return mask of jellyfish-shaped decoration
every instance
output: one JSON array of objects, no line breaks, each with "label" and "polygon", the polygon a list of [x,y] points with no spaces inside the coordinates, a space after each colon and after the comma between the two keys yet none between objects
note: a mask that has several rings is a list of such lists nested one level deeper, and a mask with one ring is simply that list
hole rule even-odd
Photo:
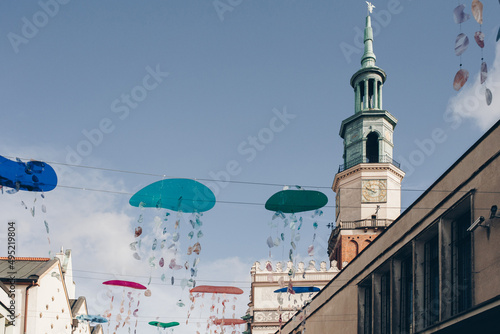
[{"label": "jellyfish-shaped decoration", "polygon": [[104,317],[97,315],[87,315],[83,314],[85,315],[79,315],[75,318],[81,321],[92,323],[107,323],[108,321],[108,319]]},{"label": "jellyfish-shaped decoration", "polygon": [[[203,213],[213,208],[216,201],[215,196],[211,190],[200,182],[190,179],[176,178],[157,181],[143,188],[133,195],[129,201],[130,205],[141,208],[156,208],[151,230],[145,226],[147,221],[144,210],[139,216],[134,233],[135,241],[130,244],[130,248],[134,251],[133,257],[138,260],[146,257],[150,267],[161,270],[160,277],[162,282],[167,282],[170,275],[170,284],[175,285],[175,272],[183,270],[188,272],[180,282],[181,288],[194,287],[198,269],[199,258],[202,248],[201,239],[204,235],[202,231],[203,224],[202,219]],[[189,245],[185,249],[180,248],[181,243]],[[177,305],[182,307],[184,304],[181,299]],[[185,231],[185,224],[190,232]],[[173,211],[177,214],[172,214],[168,211]],[[190,213],[188,217],[183,216]]]},{"label": "jellyfish-shaped decoration", "polygon": [[[138,323],[138,315],[141,291],[135,297],[133,290],[146,290],[147,288],[142,284],[134,282],[122,280],[111,280],[103,282],[104,285],[118,287],[122,287],[121,299],[117,311],[114,311],[114,295],[110,294],[111,299],[109,309],[105,311],[104,315],[108,321],[108,330],[113,320],[116,324],[115,331],[119,328],[128,325],[129,332],[131,332],[132,326],[131,322],[133,317],[136,318],[134,327],[136,330]],[[128,308],[126,311],[125,304],[128,299]],[[137,304],[135,302],[137,297]]]},{"label": "jellyfish-shaped decoration", "polygon": [[[290,232],[290,239],[289,260],[293,262],[294,254],[296,251],[297,243],[300,239],[300,230],[305,218],[298,214],[308,211],[314,211],[311,217],[314,220],[312,224],[314,229],[317,230],[318,224],[315,218],[324,214],[320,209],[327,204],[328,198],[322,192],[310,190],[305,190],[298,186],[291,187],[287,186],[283,190],[276,193],[269,198],[264,205],[266,209],[275,212],[271,220],[278,218],[283,221],[283,229],[289,226]],[[267,243],[270,250],[270,257],[272,248],[285,241],[285,231],[281,232],[277,230],[277,237],[268,236]],[[312,243],[308,248],[308,255],[314,256],[314,247]],[[271,223],[271,227],[277,227],[277,224]],[[313,235],[313,244],[315,239],[316,234]]]},{"label": "jellyfish-shaped decoration", "polygon": [[[320,290],[319,288],[312,286],[296,286],[292,287],[293,292],[297,294],[306,293],[310,293],[319,292]],[[283,293],[288,292],[289,289],[287,288],[281,288],[276,290],[275,289],[274,293]]]},{"label": "jellyfish-shaped decoration", "polygon": [[[247,324],[247,321],[241,319],[235,318],[214,318],[212,319],[211,320],[213,325],[221,327],[220,328],[220,333],[224,333],[227,331],[222,327],[229,327],[230,325],[231,329],[230,332],[235,334],[237,329],[237,325],[238,327],[242,325]],[[215,330],[215,334],[219,331]]]},{"label": "jellyfish-shaped decoration", "polygon": [[120,280],[111,280],[103,282],[104,285],[119,286],[131,288],[133,289],[146,290],[147,288],[143,285],[142,284],[130,281]]},{"label": "jellyfish-shaped decoration", "polygon": [[220,319],[214,319],[213,322],[216,325],[225,326],[229,326],[245,324],[247,323],[247,321],[240,319],[234,318],[222,318]]},{"label": "jellyfish-shaped decoration", "polygon": [[236,295],[243,294],[243,290],[237,287],[229,286],[216,286],[202,285],[194,288],[190,290],[190,293],[203,293],[224,294],[234,294]]},{"label": "jellyfish-shaped decoration", "polygon": [[[44,193],[53,190],[57,185],[58,180],[57,175],[52,167],[46,162],[32,160],[25,162],[18,158],[14,161],[8,159],[0,155],[0,186],[2,194],[3,192],[3,187],[12,188],[5,191],[9,194],[14,194],[21,190],[40,194],[41,199],[40,206],[37,206],[37,195],[34,199],[33,204],[29,209],[32,217],[35,218],[37,212],[46,213],[46,207],[44,203],[45,196]],[[42,218],[39,221],[43,221],[49,246],[49,257],[51,256],[50,245],[49,225],[46,219]],[[21,204],[27,211],[28,205],[22,200]],[[39,214],[36,218],[40,218]]]},{"label": "jellyfish-shaped decoration", "polygon": [[148,324],[155,327],[162,328],[167,328],[179,326],[181,324],[178,322],[168,322],[168,323],[156,321],[150,321]]},{"label": "jellyfish-shaped decoration", "polygon": [[[311,216],[313,229],[316,230],[318,226],[317,218],[323,214],[322,208],[327,204],[328,198],[322,192],[303,189],[299,186],[290,187],[286,186],[283,190],[276,193],[269,198],[265,205],[266,209],[275,212],[272,219],[278,218],[282,220],[284,229],[289,226],[290,236],[290,247],[288,252],[289,262],[288,272],[289,280],[287,288],[284,281],[280,278],[279,284],[283,288],[290,294],[295,294],[292,284],[292,279],[295,275],[296,269],[294,264],[297,252],[297,243],[300,239],[300,229],[304,221],[304,217],[298,214],[308,211],[314,211]],[[268,239],[268,243],[270,255],[272,246],[276,246],[285,241],[285,236],[286,229],[282,232],[277,231],[277,235],[276,242],[271,243],[273,239],[271,235]],[[317,235],[314,232],[312,242],[307,248],[308,255],[314,257],[314,241]],[[278,304],[283,305],[282,292],[277,295]],[[266,264],[266,269],[272,270],[272,265],[268,269]],[[298,301],[294,299],[295,304]]]},{"label": "jellyfish-shaped decoration", "polygon": [[53,168],[48,164],[44,162],[31,160],[31,161],[24,162],[17,158],[15,162],[0,155],[0,185],[11,188],[13,189],[7,193],[14,193],[20,190],[39,192],[47,192],[55,189],[57,182],[57,176]]},{"label": "jellyfish-shaped decoration", "polygon": [[326,205],[328,201],[327,197],[322,192],[310,190],[304,190],[299,186],[295,186],[296,189],[290,189],[289,187],[272,195],[266,202],[265,207],[267,210],[285,213],[297,213],[319,209]]},{"label": "jellyfish-shaped decoration", "polygon": [[[200,310],[204,308],[205,295],[210,294],[211,305],[209,308],[209,313],[207,325],[207,331],[213,324],[213,320],[221,317],[225,319],[226,309],[232,310],[232,318],[235,318],[236,303],[237,299],[236,295],[243,294],[243,290],[237,287],[229,286],[221,286],[201,285],[190,290],[190,295],[191,305],[188,314],[188,320],[197,303],[196,299],[202,299],[202,301],[198,302]],[[233,297],[228,297],[228,295],[233,295]]]}]

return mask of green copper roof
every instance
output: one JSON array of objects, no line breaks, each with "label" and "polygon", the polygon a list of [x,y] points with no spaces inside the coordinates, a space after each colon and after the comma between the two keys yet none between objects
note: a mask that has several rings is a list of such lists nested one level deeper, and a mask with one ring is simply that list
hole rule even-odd
[{"label": "green copper roof", "polygon": [[364,53],[361,60],[362,68],[371,67],[375,67],[376,57],[373,51],[373,31],[371,25],[371,17],[368,15],[366,18],[366,26],[364,32]]}]

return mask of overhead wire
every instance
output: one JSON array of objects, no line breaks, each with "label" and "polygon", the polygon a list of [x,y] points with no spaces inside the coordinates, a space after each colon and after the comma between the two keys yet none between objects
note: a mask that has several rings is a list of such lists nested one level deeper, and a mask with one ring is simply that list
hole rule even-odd
[{"label": "overhead wire", "polygon": [[[221,183],[227,183],[264,186],[281,187],[289,185],[295,185],[295,183],[281,183],[263,182],[251,181],[229,180],[220,180],[207,178],[191,177],[184,177],[171,175],[146,172],[134,171],[119,169],[107,168],[92,166],[71,164],[54,161],[44,161],[47,163],[57,165],[79,168],[103,171],[147,176],[152,176],[165,179],[166,178],[186,178],[201,181]],[[58,186],[72,189],[97,191],[120,194],[130,195],[130,193],[97,189],[92,189],[81,187],[58,185]],[[423,192],[427,189],[411,188],[402,187],[400,188],[387,188],[388,191],[395,190],[419,192]],[[300,188],[329,189],[333,188],[331,186],[309,185],[304,185]],[[344,187],[341,189],[359,189],[362,187]],[[449,192],[449,190],[434,190],[437,192]],[[15,159],[19,157],[5,156],[6,158]],[[31,160],[26,158],[19,158],[25,160]],[[493,193],[500,193],[498,192],[490,192]]]},{"label": "overhead wire", "polygon": [[[134,193],[127,192],[102,189],[97,189],[81,187],[72,186],[58,185],[58,187],[63,188],[78,190],[97,192],[130,196],[134,196]],[[259,202],[237,201],[233,201],[216,199],[216,203],[221,204],[249,205],[256,206],[263,206],[266,204]],[[384,206],[384,208],[391,209],[405,209],[408,207],[398,206]],[[500,193],[500,192],[480,191],[476,191],[476,193],[492,194],[496,194]],[[358,208],[359,206],[354,205],[352,206],[346,205],[342,205],[342,208]],[[413,209],[422,209],[427,210],[435,208],[433,207],[416,207]],[[335,205],[326,205],[322,208],[335,208]],[[436,192],[452,192],[449,190],[436,190]],[[342,188],[345,189],[349,189],[360,190],[362,187],[357,188]],[[465,193],[470,190],[460,190],[456,192],[461,192]],[[481,209],[488,210],[491,208],[478,208],[476,209],[483,210]],[[204,202],[200,199],[196,199],[197,202]],[[363,204],[378,204],[376,203],[371,203],[367,202]]]}]

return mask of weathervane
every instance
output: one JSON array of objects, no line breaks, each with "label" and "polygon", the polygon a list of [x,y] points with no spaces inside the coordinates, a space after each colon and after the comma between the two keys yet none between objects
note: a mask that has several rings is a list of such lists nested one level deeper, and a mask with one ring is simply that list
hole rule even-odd
[{"label": "weathervane", "polygon": [[375,6],[370,2],[366,1],[368,8],[368,15],[373,12],[373,8],[375,8]]}]

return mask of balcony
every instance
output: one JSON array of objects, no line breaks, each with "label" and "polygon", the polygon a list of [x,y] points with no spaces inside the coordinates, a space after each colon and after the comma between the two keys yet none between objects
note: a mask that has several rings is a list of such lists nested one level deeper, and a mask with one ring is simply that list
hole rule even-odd
[{"label": "balcony", "polygon": [[394,220],[388,219],[362,219],[364,220],[350,221],[342,221],[340,222],[338,227],[336,228],[345,229],[350,229],[373,228],[384,228],[390,225],[393,221]]},{"label": "balcony", "polygon": [[341,221],[338,225],[332,232],[330,239],[335,238],[340,232],[340,230],[347,229],[358,229],[377,228],[384,229],[390,225],[394,221],[391,219],[362,219],[364,220],[350,221]]},{"label": "balcony", "polygon": [[339,166],[338,173],[342,172],[352,167],[362,163],[389,163],[397,167],[398,168],[400,168],[400,163],[395,160],[391,157],[387,155],[382,155],[378,157],[378,162],[377,160],[370,157],[364,156],[351,160],[347,163]]}]

